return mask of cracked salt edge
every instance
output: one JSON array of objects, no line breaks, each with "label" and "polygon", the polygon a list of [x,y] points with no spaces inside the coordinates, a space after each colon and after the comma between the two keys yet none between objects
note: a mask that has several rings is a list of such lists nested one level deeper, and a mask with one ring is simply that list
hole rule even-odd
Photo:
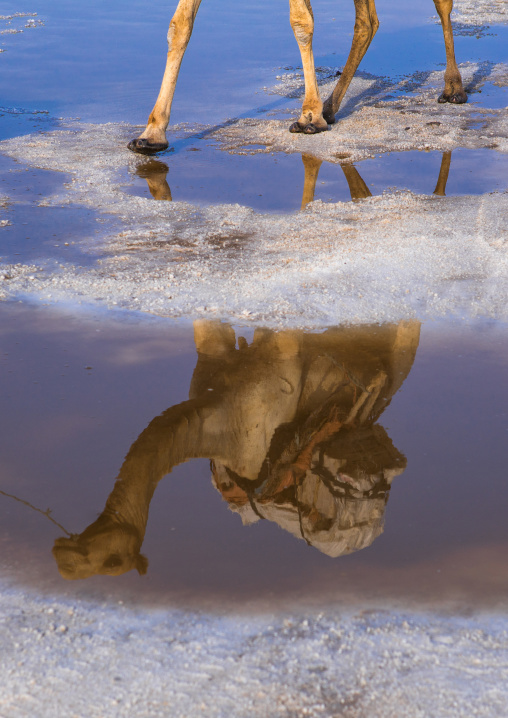
[{"label": "cracked salt edge", "polygon": [[[118,216],[125,223],[125,232],[87,238],[81,248],[100,257],[94,266],[86,269],[67,264],[0,264],[0,299],[30,298],[45,302],[72,302],[171,317],[208,317],[278,326],[318,327],[345,322],[395,321],[411,317],[422,319],[445,317],[508,319],[508,240],[506,222],[508,194],[444,198],[395,192],[357,202],[326,204],[316,200],[302,213],[286,215],[261,214],[240,205],[195,206],[181,202],[158,202],[124,193],[126,164],[132,172],[145,159],[128,152],[124,145],[135,129],[117,125],[82,125],[71,123],[67,129],[3,141],[0,150],[28,165],[66,172],[71,178],[56,195],[43,199],[41,205],[78,204]],[[312,146],[313,154],[337,161],[337,148],[347,145],[354,160],[368,153],[406,149],[498,146],[497,150],[507,152],[508,123],[505,112],[464,106],[444,107],[425,95],[373,108],[361,107],[337,126],[341,129],[312,138],[288,135],[286,126],[276,121],[248,120],[226,125],[222,130],[199,128],[200,137],[209,136],[233,152],[265,137],[269,150],[303,151]],[[172,140],[176,151],[197,131],[194,127],[173,128]],[[415,129],[409,140],[399,141],[404,123],[409,121]],[[480,117],[482,129],[467,129]],[[438,116],[442,121],[437,132],[435,122]]]}]

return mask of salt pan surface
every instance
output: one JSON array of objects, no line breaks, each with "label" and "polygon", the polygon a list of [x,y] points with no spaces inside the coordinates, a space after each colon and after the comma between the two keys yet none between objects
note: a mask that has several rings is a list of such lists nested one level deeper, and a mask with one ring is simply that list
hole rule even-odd
[{"label": "salt pan surface", "polygon": [[[356,202],[328,204],[317,201],[298,214],[261,214],[241,205],[196,206],[180,202],[159,202],[126,194],[123,184],[126,166],[133,171],[143,159],[128,152],[124,145],[133,128],[115,125],[72,125],[63,130],[4,141],[0,149],[25,164],[68,173],[70,180],[57,195],[41,200],[46,205],[80,204],[120,218],[125,230],[112,235],[98,233],[83,242],[82,250],[99,258],[93,266],[85,268],[65,263],[13,264],[1,266],[0,298],[27,296],[47,302],[76,301],[170,316],[210,316],[279,326],[325,326],[342,322],[393,321],[410,317],[425,318],[447,316],[508,318],[507,193],[447,198],[394,191]],[[414,123],[413,142],[406,140],[406,149],[427,145],[450,150],[460,143],[474,148],[494,144],[506,152],[507,118],[501,111],[478,112],[475,108],[438,108],[416,99],[402,102],[410,117],[395,109],[364,108],[332,131],[312,139],[300,136],[295,140],[278,122],[258,120],[231,125],[214,133],[224,146],[240,149],[242,142],[272,140],[271,148],[307,151],[310,140],[315,154],[332,158],[347,135],[371,136],[368,152],[401,149],[397,139],[403,122]],[[182,128],[173,135],[176,149],[194,131]],[[480,116],[483,128],[468,132],[462,125]],[[442,123],[448,131],[425,124],[441,112]],[[350,140],[352,154],[357,158],[363,140]]]},{"label": "salt pan surface", "polygon": [[229,716],[373,716],[380,717],[405,716],[505,716],[508,703],[508,633],[503,618],[485,615],[452,618],[448,616],[379,610],[331,610],[324,614],[308,612],[305,616],[289,609],[285,614],[253,616],[201,614],[173,610],[141,611],[132,606],[101,607],[81,601],[24,598],[21,610],[18,592],[1,589],[0,612],[9,616],[0,635],[0,664],[2,668],[1,714],[9,718],[30,714],[43,718],[56,715],[103,716]]},{"label": "salt pan surface", "polygon": [[481,25],[502,24],[508,22],[508,7],[505,0],[454,0],[454,11],[451,18],[457,22],[473,25]]}]

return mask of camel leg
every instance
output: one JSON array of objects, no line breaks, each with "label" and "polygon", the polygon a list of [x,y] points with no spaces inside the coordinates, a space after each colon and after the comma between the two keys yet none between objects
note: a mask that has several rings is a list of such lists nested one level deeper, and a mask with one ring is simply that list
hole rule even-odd
[{"label": "camel leg", "polygon": [[462,81],[455,59],[453,33],[450,16],[453,6],[453,0],[434,0],[435,6],[441,21],[444,37],[447,64],[444,77],[445,81],[445,87],[443,92],[438,99],[439,103],[449,102],[455,104],[461,104],[467,102],[467,95],[463,88]]},{"label": "camel leg", "polygon": [[444,151],[443,154],[438,178],[435,189],[433,194],[440,196],[445,196],[445,192],[450,168],[451,158],[451,151]]},{"label": "camel leg", "polygon": [[343,98],[356,71],[370,44],[379,26],[374,0],[354,0],[356,14],[353,39],[351,49],[345,67],[335,88],[324,104],[323,115],[329,124],[333,124]]},{"label": "camel leg", "polygon": [[318,175],[322,162],[323,161],[311,155],[306,154],[302,154],[302,159],[304,166],[304,170],[305,174],[304,179],[304,186],[301,205],[301,209],[305,209],[306,205],[314,200],[315,189]]},{"label": "camel leg", "polygon": [[155,200],[161,200],[172,201],[171,191],[166,179],[169,167],[166,164],[152,159],[150,159],[136,169],[136,174],[146,180],[150,193]]},{"label": "camel leg", "polygon": [[174,15],[170,23],[168,33],[168,50],[166,67],[158,97],[154,107],[149,117],[147,125],[140,137],[132,140],[128,145],[130,150],[144,154],[153,154],[167,148],[168,144],[165,132],[169,122],[172,102],[178,75],[182,60],[192,32],[194,22],[201,0],[180,0]]},{"label": "camel leg", "polygon": [[366,198],[372,196],[372,194],[365,182],[355,167],[350,164],[340,164],[349,187],[351,198],[353,200]]},{"label": "camel leg", "polygon": [[314,26],[314,20],[310,0],[289,0],[290,8],[290,22],[301,53],[305,84],[305,95],[299,120],[290,126],[290,132],[302,132],[306,134],[314,134],[328,129],[328,124],[324,119],[322,113],[323,106],[319,94],[316,77],[312,47],[312,41]]}]

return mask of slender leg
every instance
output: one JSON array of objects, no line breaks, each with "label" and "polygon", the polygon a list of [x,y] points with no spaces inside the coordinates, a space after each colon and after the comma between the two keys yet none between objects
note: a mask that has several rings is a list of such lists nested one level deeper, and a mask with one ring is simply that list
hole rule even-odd
[{"label": "slender leg", "polygon": [[438,178],[435,189],[433,194],[440,196],[445,196],[446,185],[447,183],[449,172],[451,160],[451,151],[444,151],[443,154]]},{"label": "slender leg", "polygon": [[342,100],[357,69],[371,42],[379,26],[374,0],[354,0],[356,15],[352,45],[346,64],[338,82],[332,93],[324,103],[323,114],[326,121],[330,124],[335,123],[335,116],[339,109]]},{"label": "slender leg", "polygon": [[433,0],[442,24],[445,45],[447,65],[444,77],[445,81],[445,87],[443,92],[438,99],[439,103],[449,102],[455,104],[461,104],[467,102],[467,95],[463,88],[462,81],[455,59],[453,33],[450,17],[453,5],[453,0]]},{"label": "slender leg", "polygon": [[168,50],[166,67],[158,97],[154,107],[149,117],[147,125],[140,137],[131,141],[127,147],[133,151],[145,154],[153,154],[167,148],[168,144],[165,133],[169,121],[172,102],[178,75],[182,60],[192,32],[194,22],[201,0],[180,0],[175,13],[170,23],[168,33]]},{"label": "slender leg", "polygon": [[314,21],[310,0],[289,0],[290,10],[290,22],[301,53],[305,84],[305,95],[301,114],[299,120],[291,125],[290,132],[303,132],[307,134],[314,134],[328,129],[328,124],[324,119],[322,113],[323,106],[320,98],[315,71],[312,44]]},{"label": "slender leg", "polygon": [[356,168],[350,164],[340,164],[348,184],[352,201],[353,200],[362,199],[372,196],[371,192]]},{"label": "slender leg", "polygon": [[305,177],[304,178],[304,187],[302,196],[301,209],[304,209],[306,205],[314,200],[315,188],[318,175],[322,162],[323,161],[309,154],[302,154],[302,159],[304,166]]},{"label": "slender leg", "polygon": [[136,174],[146,180],[150,193],[155,200],[161,200],[172,201],[171,191],[166,179],[169,167],[166,164],[153,159],[150,159],[136,169]]}]

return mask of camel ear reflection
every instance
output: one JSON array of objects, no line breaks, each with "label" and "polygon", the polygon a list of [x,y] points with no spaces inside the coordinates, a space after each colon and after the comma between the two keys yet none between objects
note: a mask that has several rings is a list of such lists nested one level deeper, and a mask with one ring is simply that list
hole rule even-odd
[{"label": "camel ear reflection", "polygon": [[149,563],[140,552],[147,525],[150,503],[159,481],[177,465],[196,457],[211,459],[213,482],[230,508],[241,517],[244,525],[267,519],[332,558],[368,547],[383,530],[385,508],[393,479],[406,468],[406,459],[393,445],[386,432],[377,422],[411,370],[419,340],[420,323],[412,321],[391,325],[332,328],[317,335],[301,331],[257,329],[250,344],[226,324],[199,320],[194,327],[198,358],[191,383],[189,400],[171,407],[154,419],[131,446],[102,514],[79,535],[57,539],[52,551],[62,576],[67,579],[85,578],[98,574],[116,576],[135,568],[143,576]]}]

